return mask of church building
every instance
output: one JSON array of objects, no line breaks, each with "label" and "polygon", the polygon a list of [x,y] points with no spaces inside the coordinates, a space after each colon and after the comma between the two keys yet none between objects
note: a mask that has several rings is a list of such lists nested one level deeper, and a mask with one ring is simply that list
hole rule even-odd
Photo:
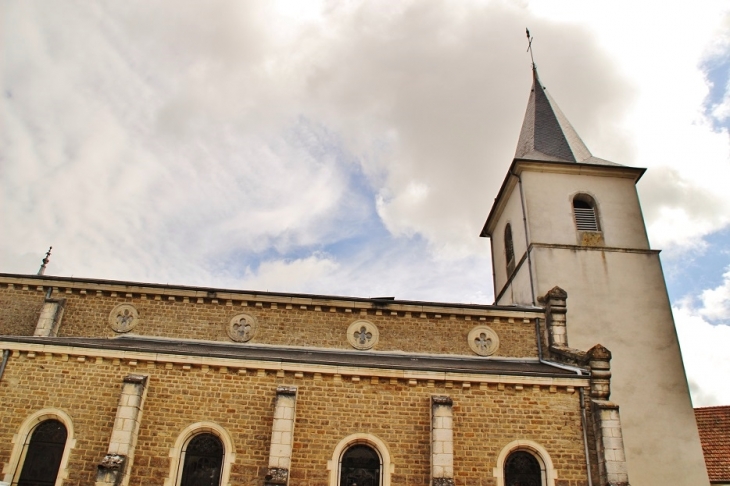
[{"label": "church building", "polygon": [[649,246],[635,184],[645,171],[594,158],[541,84],[533,68],[534,81],[516,154],[480,235],[491,238],[495,304],[480,305],[248,291],[35,275],[0,274],[0,485],[193,486],[283,485],[298,486],[580,486],[709,485],[659,258]]}]

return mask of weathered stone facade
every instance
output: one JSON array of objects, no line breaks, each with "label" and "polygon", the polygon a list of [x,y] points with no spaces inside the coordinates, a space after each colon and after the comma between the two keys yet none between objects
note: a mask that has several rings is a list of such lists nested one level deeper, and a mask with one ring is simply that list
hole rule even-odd
[{"label": "weathered stone facade", "polygon": [[[11,351],[0,382],[0,401],[12,405],[0,411],[0,463],[5,481],[18,480],[22,448],[32,428],[29,417],[55,417],[68,426],[69,436],[59,474],[66,485],[178,485],[185,446],[198,430],[208,431],[219,438],[225,450],[220,484],[338,485],[342,455],[352,444],[368,444],[381,458],[380,485],[453,484],[504,485],[500,460],[512,450],[530,450],[544,466],[545,485],[587,485],[586,445],[594,459],[599,450],[582,423],[581,393],[590,396],[591,382],[587,364],[580,370],[539,359],[536,326],[539,321],[546,333],[545,309],[408,302],[197,289],[49,277],[0,275],[0,296],[9,304],[2,313],[0,348]],[[52,297],[66,299],[56,337],[33,336],[50,287]],[[372,350],[355,349],[347,339],[348,326],[359,319],[376,325],[380,338]],[[499,336],[499,349],[489,358],[476,354],[467,339],[472,329],[486,325]],[[254,317],[240,324],[256,323],[254,338],[244,342],[233,340],[227,330],[232,318],[244,313]],[[112,313],[123,302],[135,306],[137,322],[129,333],[112,330],[131,324],[131,313]]]}]

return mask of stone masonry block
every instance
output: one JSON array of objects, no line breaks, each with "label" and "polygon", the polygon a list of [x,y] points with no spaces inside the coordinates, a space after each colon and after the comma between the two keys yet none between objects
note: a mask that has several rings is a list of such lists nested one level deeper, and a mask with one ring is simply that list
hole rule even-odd
[{"label": "stone masonry block", "polygon": [[448,454],[433,454],[433,466],[443,466],[445,467],[451,465],[453,461],[452,455]]},{"label": "stone masonry block", "polygon": [[446,442],[447,441],[451,443],[453,435],[451,429],[433,429],[433,441],[442,441]]},{"label": "stone masonry block", "polygon": [[290,432],[283,432],[281,435],[281,444],[286,445],[291,445],[292,443],[292,433]]},{"label": "stone masonry block", "polygon": [[282,432],[280,431],[273,431],[272,434],[271,440],[271,444],[282,444]]}]

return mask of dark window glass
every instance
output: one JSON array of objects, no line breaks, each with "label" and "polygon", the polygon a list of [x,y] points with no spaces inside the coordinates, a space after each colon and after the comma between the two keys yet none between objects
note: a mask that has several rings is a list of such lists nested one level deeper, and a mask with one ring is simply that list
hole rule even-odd
[{"label": "dark window glass", "polygon": [[377,453],[369,446],[360,444],[349,448],[342,457],[340,481],[340,486],[380,486],[380,459]]},{"label": "dark window glass", "polygon": [[67,436],[67,428],[58,420],[47,420],[40,423],[31,433],[19,481],[17,486],[53,486],[56,481],[65,447]]},{"label": "dark window glass", "polygon": [[542,478],[540,465],[536,458],[531,454],[525,451],[517,451],[510,454],[505,463],[505,469],[504,474],[506,486],[542,486]]},{"label": "dark window glass", "polygon": [[181,486],[219,486],[222,466],[224,449],[221,440],[217,437],[211,434],[199,434],[189,441],[184,453],[184,461],[182,479],[180,483]]},{"label": "dark window glass", "polygon": [[504,237],[505,252],[507,269],[507,276],[509,277],[514,270],[515,266],[515,262],[513,240],[511,228],[511,224],[507,224],[505,228]]}]

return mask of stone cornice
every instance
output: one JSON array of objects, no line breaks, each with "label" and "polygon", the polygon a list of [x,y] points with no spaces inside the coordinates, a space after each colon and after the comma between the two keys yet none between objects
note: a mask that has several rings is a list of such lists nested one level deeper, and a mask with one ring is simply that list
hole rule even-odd
[{"label": "stone cornice", "polygon": [[479,318],[498,317],[519,321],[541,317],[543,309],[524,306],[504,306],[408,301],[372,298],[361,298],[281,293],[179,286],[114,281],[42,276],[5,274],[0,273],[0,286],[45,292],[48,287],[52,288],[54,294],[65,294],[120,296],[129,298],[138,297],[150,300],[164,300],[207,304],[266,307],[274,307],[329,312],[341,311],[355,313],[370,312],[381,315],[446,318],[453,316],[459,316]]},{"label": "stone cornice", "polygon": [[28,359],[69,361],[92,365],[106,363],[128,367],[138,374],[144,373],[145,369],[153,370],[158,367],[205,373],[213,372],[224,373],[265,375],[270,372],[278,377],[292,376],[298,378],[322,379],[323,374],[331,376],[336,380],[342,380],[344,376],[355,383],[369,377],[373,383],[380,379],[395,381],[405,381],[409,386],[424,385],[430,387],[439,381],[448,388],[453,387],[469,388],[473,385],[478,386],[493,384],[502,387],[509,385],[521,390],[525,387],[552,387],[563,387],[571,393],[575,388],[590,386],[588,376],[570,374],[557,370],[549,375],[536,375],[532,373],[506,374],[498,372],[431,371],[427,370],[383,368],[368,366],[328,364],[209,356],[201,354],[196,355],[91,347],[70,346],[19,341],[17,337],[0,339],[0,348],[12,351],[10,366],[13,359]]}]

